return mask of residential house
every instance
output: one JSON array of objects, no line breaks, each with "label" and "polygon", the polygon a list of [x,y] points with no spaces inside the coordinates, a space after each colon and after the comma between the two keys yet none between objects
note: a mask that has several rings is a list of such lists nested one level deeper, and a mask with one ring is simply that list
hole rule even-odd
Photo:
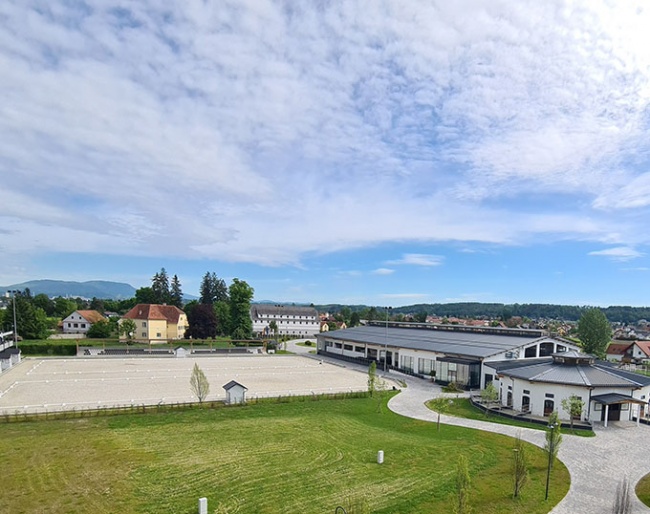
[{"label": "residential house", "polygon": [[[175,306],[170,305],[148,304],[138,304],[124,315],[122,319],[132,319],[135,323],[136,329],[132,337],[135,341],[149,342],[153,343],[179,339],[183,338],[188,325],[187,316],[182,310]],[[128,338],[126,334],[121,334],[119,338],[123,340]]]},{"label": "residential house", "polygon": [[621,362],[631,362],[632,356],[632,348],[633,344],[629,342],[623,343],[611,343],[607,348],[606,352],[607,360]]},{"label": "residential house", "polygon": [[95,310],[77,310],[62,320],[62,329],[64,334],[86,334],[93,324],[107,319],[102,314]]}]

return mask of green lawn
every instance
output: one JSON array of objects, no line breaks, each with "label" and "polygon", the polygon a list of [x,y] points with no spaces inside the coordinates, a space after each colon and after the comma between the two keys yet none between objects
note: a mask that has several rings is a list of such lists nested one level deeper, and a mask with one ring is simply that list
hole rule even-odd
[{"label": "green lawn", "polygon": [[[468,457],[472,479],[470,502],[474,513],[546,513],[567,493],[570,479],[566,468],[558,462],[552,476],[550,501],[544,502],[546,457],[542,450],[527,444],[530,480],[519,500],[512,500],[512,439],[501,435],[444,425],[438,434],[435,424],[399,417],[376,399],[350,399],[282,403],[266,402],[248,406],[165,413],[131,414],[84,419],[9,423],[0,424],[0,450],[3,462],[3,486],[0,495],[0,512],[61,513],[196,513],[198,497],[207,496],[211,513],[332,513],[337,505],[365,501],[374,514],[452,512],[455,463],[461,453]],[[385,450],[385,464],[376,464],[377,450]]]},{"label": "green lawn", "polygon": [[[446,409],[444,414],[470,419],[486,421],[494,423],[540,430],[546,430],[546,426],[534,423],[511,419],[493,414],[486,416],[485,412],[473,405],[469,399],[465,398],[455,398],[450,408]],[[592,430],[573,430],[562,427],[562,434],[576,435],[586,437],[592,437],[596,435]],[[431,410],[435,410],[431,401],[426,404]]]},{"label": "green lawn", "polygon": [[635,491],[638,497],[646,506],[650,506],[650,474],[643,477],[636,485]]}]

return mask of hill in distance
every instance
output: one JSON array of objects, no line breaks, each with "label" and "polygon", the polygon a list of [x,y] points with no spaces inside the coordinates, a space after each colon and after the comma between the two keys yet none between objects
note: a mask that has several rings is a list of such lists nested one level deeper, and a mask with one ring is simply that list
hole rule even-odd
[{"label": "hill in distance", "polygon": [[18,290],[22,291],[28,287],[32,295],[45,294],[51,297],[71,297],[94,298],[120,300],[134,297],[136,290],[131,284],[99,280],[83,282],[52,280],[35,280],[1,287],[0,290],[3,293],[9,290]]}]

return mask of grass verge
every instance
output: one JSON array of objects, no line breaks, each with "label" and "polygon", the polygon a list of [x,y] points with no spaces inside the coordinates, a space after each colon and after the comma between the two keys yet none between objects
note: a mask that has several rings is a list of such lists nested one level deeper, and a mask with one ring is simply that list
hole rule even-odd
[{"label": "grass verge", "polygon": [[[385,397],[342,400],[275,403],[271,401],[239,407],[68,420],[13,423],[0,426],[0,450],[3,456],[3,468],[12,471],[4,475],[0,503],[1,512],[102,513],[196,512],[197,498],[207,496],[210,512],[228,513],[333,512],[337,505],[364,504],[375,514],[438,512],[450,512],[453,504],[455,465],[460,453],[468,458],[472,482],[468,500],[475,513],[547,513],[569,491],[569,473],[559,462],[552,475],[550,500],[544,501],[546,457],[542,450],[526,444],[530,480],[519,499],[512,500],[512,450],[514,441],[507,436],[444,425],[438,433],[435,424],[402,417],[387,410]],[[385,451],[385,463],[376,463],[377,450]]]},{"label": "grass verge", "polygon": [[[469,399],[465,398],[455,398],[451,406],[445,410],[445,414],[453,416],[490,422],[500,424],[540,430],[546,430],[545,426],[539,424],[506,418],[493,414],[486,416],[485,412],[473,405]],[[585,437],[592,437],[596,435],[592,430],[572,430],[562,427],[562,434],[575,435]],[[427,402],[427,407],[432,410],[435,410],[431,402]]]},{"label": "grass verge", "polygon": [[646,474],[637,484],[635,490],[637,496],[641,502],[650,507],[650,474]]}]

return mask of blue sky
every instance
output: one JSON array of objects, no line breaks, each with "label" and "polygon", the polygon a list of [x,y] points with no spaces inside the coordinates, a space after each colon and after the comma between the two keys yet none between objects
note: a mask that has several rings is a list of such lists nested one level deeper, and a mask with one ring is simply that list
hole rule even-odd
[{"label": "blue sky", "polygon": [[252,284],[257,300],[394,305],[428,302],[470,301],[599,305],[648,305],[650,193],[650,31],[650,9],[642,2],[432,1],[299,3],[261,0],[158,2],[106,2],[6,0],[0,6],[0,285],[41,278],[124,281],[141,288],[162,267],[179,276],[185,292],[196,295],[202,274],[211,270],[228,281],[235,276]]}]

